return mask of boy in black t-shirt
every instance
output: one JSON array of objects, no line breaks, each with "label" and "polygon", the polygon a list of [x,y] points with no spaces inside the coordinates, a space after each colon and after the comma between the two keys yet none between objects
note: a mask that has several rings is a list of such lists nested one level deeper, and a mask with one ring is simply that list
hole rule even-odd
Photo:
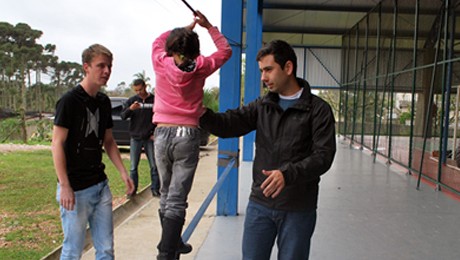
[{"label": "boy in black t-shirt", "polygon": [[80,84],[62,96],[56,105],[56,114],[54,122],[52,146],[53,159],[58,179],[57,192],[57,199],[60,205],[62,225],[64,236],[63,246],[61,252],[61,259],[80,259],[84,245],[86,227],[89,222],[97,259],[114,259],[113,238],[112,197],[105,172],[105,166],[102,162],[102,145],[113,163],[119,171],[127,189],[126,194],[132,194],[134,187],[122,162],[118,148],[113,138],[112,131],[111,105],[108,97],[99,91],[101,87],[105,85],[110,77],[113,57],[111,52],[102,45],[94,44],[85,50],[82,55],[83,65],[85,76]]}]

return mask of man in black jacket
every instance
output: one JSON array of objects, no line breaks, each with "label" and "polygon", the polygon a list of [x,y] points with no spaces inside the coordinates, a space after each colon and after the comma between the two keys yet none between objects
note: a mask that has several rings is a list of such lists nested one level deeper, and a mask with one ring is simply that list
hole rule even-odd
[{"label": "man in black jacket", "polygon": [[335,120],[330,106],[320,98],[312,94],[308,82],[296,77],[297,61],[295,53],[289,44],[283,41],[276,40],[269,43],[258,52],[257,59],[261,73],[261,79],[270,92],[245,106],[222,113],[214,113],[208,109],[200,120],[201,127],[220,137],[239,137],[256,129],[256,151],[253,167],[253,182],[245,219],[243,239],[243,259],[269,259],[275,239],[277,238],[278,252],[278,259],[308,259],[311,239],[316,223],[316,213],[320,176],[330,168],[336,152],[335,127]]},{"label": "man in black jacket", "polygon": [[128,99],[121,114],[121,118],[124,120],[130,118],[130,133],[131,137],[130,142],[130,160],[131,164],[130,171],[130,176],[134,183],[135,188],[132,195],[136,194],[138,187],[138,166],[141,154],[143,148],[149,162],[151,179],[151,188],[152,196],[157,197],[160,195],[159,190],[159,178],[154,156],[154,151],[153,132],[156,126],[152,123],[153,111],[154,95],[148,92],[144,80],[140,79],[137,79],[133,82],[132,86],[136,94]]}]

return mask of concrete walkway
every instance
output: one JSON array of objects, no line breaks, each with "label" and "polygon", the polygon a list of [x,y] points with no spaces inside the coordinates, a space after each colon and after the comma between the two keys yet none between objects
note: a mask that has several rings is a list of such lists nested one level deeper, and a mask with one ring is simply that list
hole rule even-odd
[{"label": "concrete walkway", "polygon": [[[141,208],[135,212],[121,224],[115,228],[115,253],[116,259],[131,260],[156,259],[157,251],[156,247],[161,237],[161,229],[158,215],[159,199],[153,197]],[[217,177],[216,173],[217,167],[217,145],[212,145],[201,149],[199,162],[192,189],[189,195],[187,214],[184,230],[193,217],[212,188],[216,181]],[[214,199],[192,235],[189,242],[193,245],[194,249],[190,254],[181,256],[181,260],[194,259],[197,252],[201,245],[205,240],[209,230],[215,217],[216,208]],[[94,259],[94,249],[91,249],[82,256],[82,260],[89,260]],[[150,192],[149,187],[145,192]]]},{"label": "concrete walkway", "polygon": [[[460,203],[458,199],[445,193],[435,191],[432,186],[422,183],[421,190],[416,190],[416,178],[395,167],[390,167],[380,162],[374,163],[368,152],[350,148],[347,142],[339,141],[337,154],[331,170],[323,176],[320,186],[320,194],[317,226],[313,237],[310,260],[348,260],[437,259],[460,259]],[[183,255],[180,259],[216,260],[234,260],[241,259],[241,239],[243,230],[244,214],[251,182],[251,171],[252,163],[244,162],[240,165],[239,216],[233,217],[215,217],[215,203],[213,202],[191,237],[189,242],[195,247],[191,255]],[[152,199],[146,205],[115,229],[116,259],[155,259],[156,248],[160,235],[160,228],[157,215],[158,199]],[[204,151],[191,194],[187,220],[190,221],[216,180],[216,148],[212,147],[208,150]],[[94,251],[90,250],[83,259],[94,259]],[[277,259],[275,248],[271,259]]]}]

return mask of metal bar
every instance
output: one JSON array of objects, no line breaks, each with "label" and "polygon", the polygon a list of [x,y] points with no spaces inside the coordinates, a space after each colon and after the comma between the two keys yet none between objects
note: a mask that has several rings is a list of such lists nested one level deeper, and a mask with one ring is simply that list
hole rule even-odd
[{"label": "metal bar", "polygon": [[[350,147],[355,141],[355,136],[356,122],[357,102],[358,94],[357,92],[358,86],[360,82],[359,81],[354,84],[354,88],[353,95],[354,93],[353,100],[353,111],[352,132],[352,142],[350,143]],[[355,47],[354,72],[354,79],[358,73],[358,55],[359,35],[359,24],[357,24],[356,28]]]},{"label": "metal bar", "polygon": [[[365,118],[366,104],[367,80],[366,82],[367,75],[368,55],[369,35],[368,36],[369,22],[369,16],[366,17],[365,42],[365,51],[363,59],[364,64],[365,64],[363,69],[362,67],[363,73],[363,79],[364,77],[363,84],[363,90],[362,111],[362,122],[361,127],[362,125],[361,132],[361,143],[362,145],[364,142],[365,128]],[[359,149],[363,149],[363,146],[361,145]]]},{"label": "metal bar", "polygon": [[[423,138],[423,145],[421,159],[420,164],[420,168],[417,180],[417,189],[421,188],[420,187],[420,184],[425,154],[427,136],[428,132],[429,123],[431,115],[433,102],[434,88],[436,72],[438,64],[438,58],[441,41],[440,42],[441,34],[442,30],[440,28],[437,37],[437,43],[438,43],[436,48],[434,62],[433,69],[431,77],[429,99],[428,110],[427,108],[426,117]],[[441,17],[441,27],[444,20]],[[445,13],[441,13],[442,16]]]},{"label": "metal bar", "polygon": [[[439,123],[440,131],[440,140],[439,144],[440,158],[438,165],[438,175],[440,175],[440,171],[442,171],[441,165],[446,163],[446,159],[447,140],[448,134],[445,130],[448,130],[449,120],[449,116],[447,113],[447,120],[444,119],[444,111],[448,112],[449,103],[446,104],[446,95],[448,95],[448,89],[446,85],[446,69],[447,71],[446,65],[449,65],[445,63],[442,66],[442,80],[441,84],[442,88],[441,92],[442,94],[441,102],[441,106],[440,125]],[[448,42],[448,32],[449,10],[449,0],[446,0],[444,10],[444,29],[443,46],[444,44],[443,53],[443,60],[447,59],[448,52],[447,48]]]},{"label": "metal bar", "polygon": [[198,15],[196,11],[190,6],[186,0],[182,0],[182,1],[192,12],[196,17]]},{"label": "metal bar", "polygon": [[216,183],[211,190],[208,195],[205,199],[197,212],[184,232],[182,236],[182,241],[187,242],[191,236],[193,232],[209,206],[212,200],[227,178],[231,170],[235,164],[236,163],[236,159],[234,156],[230,161],[228,165],[223,172]]},{"label": "metal bar", "polygon": [[347,136],[348,120],[348,106],[349,90],[348,79],[350,71],[349,72],[350,65],[349,67],[350,57],[350,50],[351,38],[348,34],[347,39],[348,37],[348,44],[346,52],[346,63],[347,61],[346,68],[346,78],[347,82],[345,92],[346,93],[345,98],[344,106],[345,106],[344,125],[344,136]]},{"label": "metal bar", "polygon": [[[378,148],[377,127],[377,123],[378,97],[378,92],[377,87],[379,83],[379,78],[377,77],[375,78],[375,82],[376,90],[375,88],[374,107],[374,128],[373,135],[373,160],[375,164],[375,162]],[[378,14],[377,35],[376,57],[375,75],[378,75],[380,67],[379,68],[380,56],[380,41],[381,19],[381,1],[379,4],[378,10],[379,10]]]},{"label": "metal bar", "polygon": [[[390,74],[391,62],[387,62],[386,72],[385,74],[385,78],[383,86],[382,102],[380,114],[379,126],[378,131],[378,135],[377,142],[379,142],[379,139],[381,131],[381,127],[383,118],[385,103],[385,96],[387,95],[388,79]],[[388,54],[387,61],[390,61],[392,52],[388,50]],[[388,95],[391,94],[389,90],[388,94],[389,93]],[[387,129],[389,125],[387,122]],[[375,157],[374,160],[375,162]]]},{"label": "metal bar", "polygon": [[[412,152],[413,154],[413,144],[414,126],[415,104],[415,100],[416,80],[417,70],[413,71],[412,89],[411,110],[411,117],[409,141],[409,157],[408,166],[409,172],[407,173],[411,174],[412,163],[413,157]],[[413,57],[413,67],[414,69],[417,65],[417,58],[418,44],[417,46],[418,38],[419,15],[420,2],[419,4],[420,0],[416,0],[415,7],[415,29],[414,34]]]},{"label": "metal bar", "polygon": [[[441,126],[442,132],[441,130],[442,149],[440,161],[438,168],[438,174],[437,178],[438,182],[438,189],[440,189],[439,183],[441,182],[442,173],[442,169],[441,164],[446,164],[446,155],[448,147],[449,129],[450,100],[451,95],[452,73],[452,63],[448,63],[443,65],[443,70],[442,85],[443,89],[442,93],[444,94],[442,98],[443,109],[441,111],[441,119],[444,118],[443,120],[444,124]],[[444,35],[444,60],[447,60],[448,58],[453,56],[454,40],[453,36],[454,36],[455,31],[453,31],[454,27],[454,23],[448,23],[452,19],[453,22],[455,16],[453,11],[454,7],[449,0],[446,0],[445,14]],[[455,152],[455,147],[452,147],[452,154],[456,153]],[[449,26],[451,30],[449,32]]]},{"label": "metal bar", "polygon": [[[358,6],[348,5],[344,6],[344,5],[318,3],[314,4],[304,3],[284,3],[285,1],[275,1],[272,3],[266,3],[263,5],[264,9],[274,9],[295,10],[318,11],[343,12],[359,12],[368,13],[374,11],[376,7],[372,3],[368,5]],[[438,14],[430,8],[425,8],[419,11],[422,14]],[[411,13],[412,9],[408,7],[402,7],[400,13],[404,14]],[[381,12],[388,13],[394,11],[389,8],[383,8]]]},{"label": "metal bar", "polygon": [[366,13],[370,11],[374,7],[373,3],[366,6],[354,6],[350,5],[344,6],[345,5],[322,4],[310,4],[302,3],[296,4],[298,3],[291,4],[287,3],[283,3],[283,1],[277,1],[279,2],[274,1],[273,3],[265,3],[263,6],[264,9],[272,9],[295,10],[299,10],[320,11],[343,12],[361,12]]},{"label": "metal bar", "polygon": [[458,121],[459,109],[460,91],[459,86],[457,86],[457,90],[455,104],[454,121],[455,127],[454,125],[453,140],[453,146],[452,159],[455,159],[455,156],[457,148],[457,139],[458,125],[459,119]]},{"label": "metal bar", "polygon": [[[391,163],[392,154],[391,156],[392,148],[393,123],[394,98],[394,86],[395,76],[391,76],[390,95],[390,107],[389,134],[388,153],[388,157],[387,164]],[[398,27],[397,29],[398,21],[398,4],[397,0],[394,0],[394,5],[393,26],[393,30],[391,58],[392,62],[391,66],[392,68],[391,72],[392,71],[393,73],[396,69],[396,64],[395,66],[396,60],[396,49],[397,33]]]}]

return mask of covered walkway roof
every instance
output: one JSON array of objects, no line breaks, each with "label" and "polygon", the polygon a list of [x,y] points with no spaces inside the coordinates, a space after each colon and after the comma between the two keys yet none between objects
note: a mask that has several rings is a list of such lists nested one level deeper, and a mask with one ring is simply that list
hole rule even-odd
[{"label": "covered walkway roof", "polygon": [[[342,43],[342,36],[355,26],[359,21],[365,17],[367,13],[377,6],[382,0],[285,0],[281,1],[277,0],[260,0],[262,8],[263,17],[262,21],[263,41],[268,42],[274,39],[281,39],[286,41],[295,46],[311,46],[340,47]],[[419,12],[422,16],[421,23],[434,23],[439,13],[437,1],[427,0],[421,0],[423,4]],[[414,1],[398,1],[398,12],[402,17],[406,14],[414,14]],[[428,37],[431,26],[420,26],[419,35]],[[413,29],[408,27],[407,32],[400,32],[397,37],[413,37]],[[383,13],[393,13],[394,11],[392,6],[385,7],[381,8]],[[434,8],[429,8],[431,4]]]},{"label": "covered walkway roof", "polygon": [[262,0],[263,16],[262,28],[263,34],[263,41],[268,42],[274,39],[281,39],[286,41],[293,45],[308,46],[341,46],[341,36],[351,28],[369,12],[373,8],[381,1],[379,0],[287,0],[282,1],[276,0]]}]

